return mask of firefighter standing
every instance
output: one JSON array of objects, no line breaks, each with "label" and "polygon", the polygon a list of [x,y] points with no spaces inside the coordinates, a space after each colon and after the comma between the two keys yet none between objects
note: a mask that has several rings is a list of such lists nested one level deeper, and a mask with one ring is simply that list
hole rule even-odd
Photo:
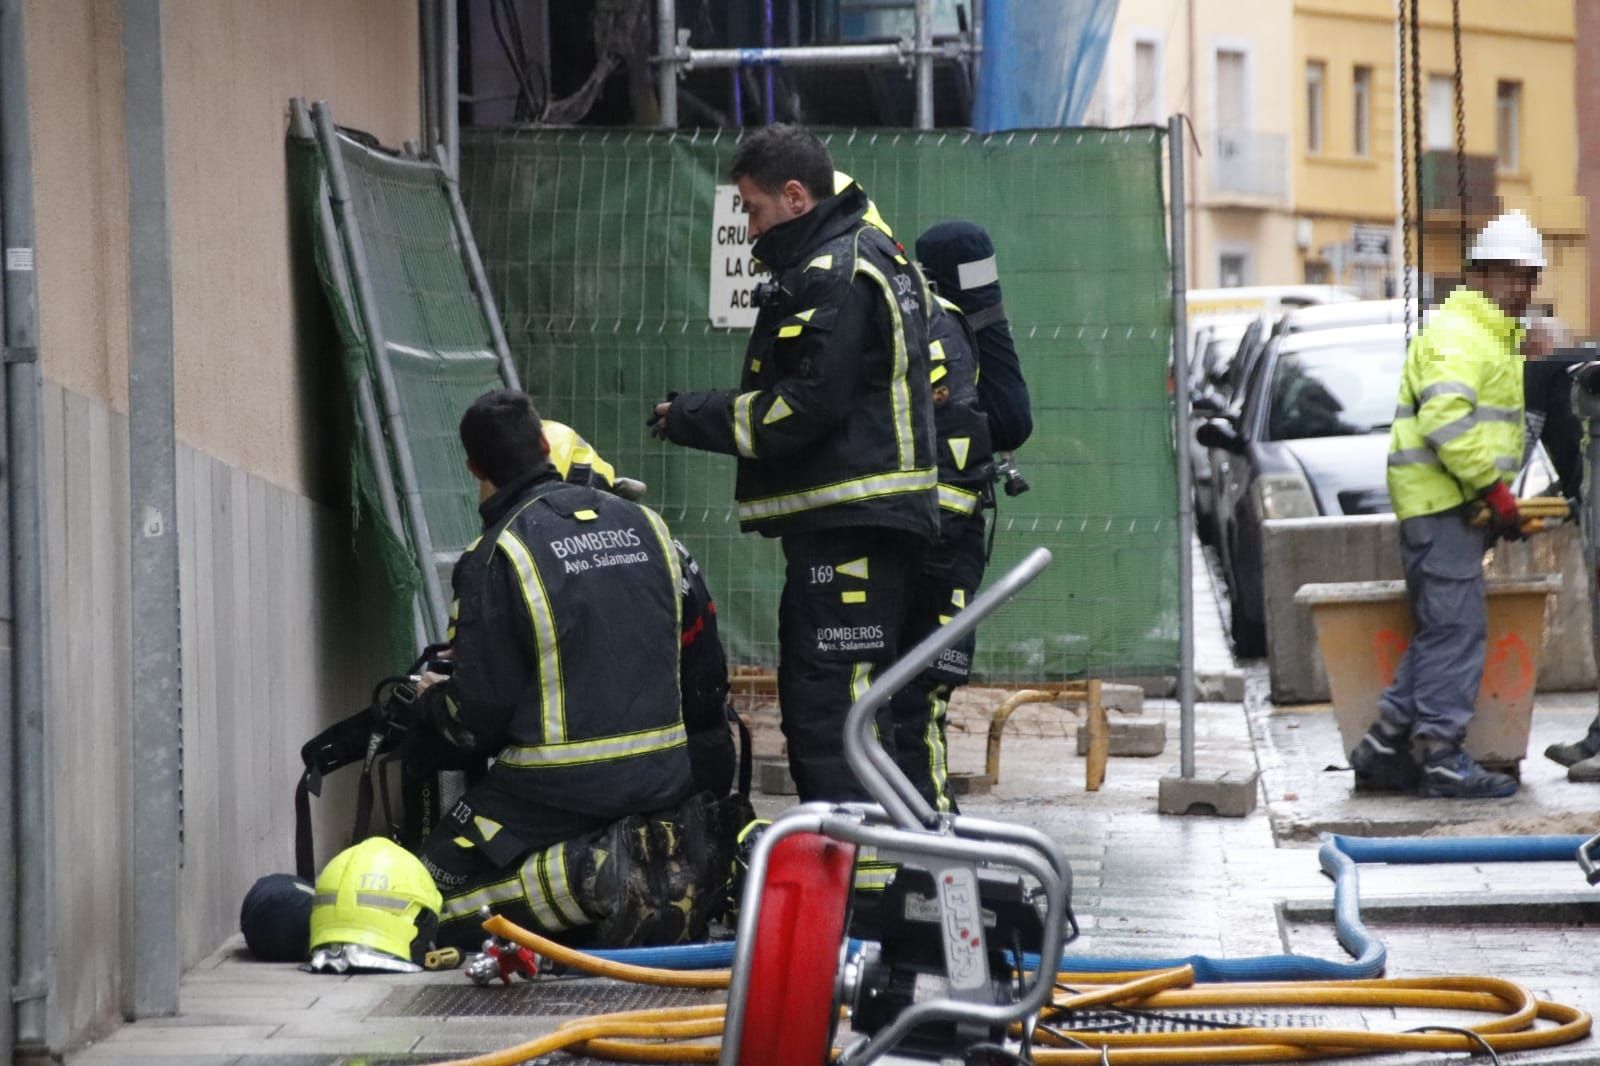
[{"label": "firefighter standing", "polygon": [[[1494,535],[1519,537],[1521,521],[1509,484],[1522,465],[1524,405],[1520,318],[1526,311],[1545,260],[1542,239],[1520,211],[1511,211],[1489,222],[1469,252],[1465,282],[1436,311],[1412,343],[1403,372],[1388,454],[1388,489],[1400,526],[1402,561],[1416,629],[1391,685],[1379,699],[1379,718],[1350,754],[1352,769],[1370,786],[1448,798],[1506,797],[1517,791],[1516,779],[1484,769],[1462,750],[1483,670],[1487,627],[1482,555]],[[1470,522],[1474,507],[1488,507],[1488,532]]]},{"label": "firefighter standing", "polygon": [[677,444],[739,456],[736,493],[742,530],[781,538],[787,565],[779,621],[779,696],[790,765],[802,801],[867,798],[843,756],[843,724],[849,707],[870,685],[874,669],[902,651],[906,603],[927,544],[937,533],[936,476],[924,296],[917,272],[890,238],[864,221],[869,201],[857,185],[833,194],[834,168],[825,144],[805,130],[778,124],[754,133],[738,150],[730,169],[747,215],[755,255],[773,274],[747,349],[740,389],[686,393],[654,407],[653,432]]}]

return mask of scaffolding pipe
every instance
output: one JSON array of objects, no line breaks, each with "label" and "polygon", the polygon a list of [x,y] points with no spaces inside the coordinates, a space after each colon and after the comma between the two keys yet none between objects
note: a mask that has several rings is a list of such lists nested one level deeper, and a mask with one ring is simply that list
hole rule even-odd
[{"label": "scaffolding pipe", "polygon": [[934,129],[932,13],[932,0],[915,0],[914,16],[915,30],[916,128],[922,130]]},{"label": "scaffolding pipe", "polygon": [[422,141],[425,151],[431,150],[432,146],[440,142],[440,127],[438,115],[438,52],[436,41],[438,27],[437,0],[419,0],[419,35],[421,71]]},{"label": "scaffolding pipe", "polygon": [[[678,49],[673,61],[687,70],[698,68],[706,69],[773,66],[792,67],[828,67],[890,65],[902,65],[910,59],[909,47],[902,43],[887,44],[835,46],[808,46],[796,48],[764,48]],[[959,55],[961,48],[955,47],[952,53]]]},{"label": "scaffolding pipe", "polygon": [[473,235],[460,193],[458,178],[459,166],[445,156],[444,148],[435,148],[434,159],[445,175],[444,186],[458,240],[464,253],[469,281],[478,300],[486,321],[505,387],[513,389],[521,389],[519,379],[480,254]]},{"label": "scaffolding pipe", "polygon": [[[772,125],[775,121],[775,88],[774,84],[775,72],[770,64],[763,70],[763,90],[764,94],[763,115],[765,125]],[[774,47],[774,21],[773,0],[764,0],[763,39],[763,46],[769,49]]]},{"label": "scaffolding pipe", "polygon": [[1191,432],[1188,396],[1188,344],[1186,294],[1186,257],[1187,253],[1184,169],[1183,116],[1173,115],[1168,124],[1170,239],[1173,333],[1172,337],[1178,506],[1179,618],[1179,665],[1178,688],[1181,730],[1181,777],[1187,779],[1195,777],[1195,722],[1193,563],[1192,546],[1194,523],[1188,442]]},{"label": "scaffolding pipe", "polygon": [[[397,534],[404,529],[402,514],[394,488],[394,478],[382,429],[383,424],[374,395],[371,375],[360,374],[356,383],[357,408],[368,450],[371,455],[380,507],[387,523]],[[328,198],[320,195],[317,199],[317,224],[325,244],[330,250],[339,247],[340,237]],[[307,141],[315,141],[315,131],[304,98],[291,99],[291,131],[295,137]],[[414,645],[419,649],[430,643],[419,596],[410,597]],[[328,255],[327,261],[336,291],[354,293],[343,256],[338,255]]]},{"label": "scaffolding pipe", "polygon": [[[449,168],[457,167],[459,158],[459,67],[458,20],[457,0],[438,0],[440,11],[440,72],[439,99],[441,134],[440,142],[444,146]],[[453,169],[446,169],[451,178],[458,178],[458,173]]]},{"label": "scaffolding pipe", "polygon": [[674,130],[678,123],[676,23],[675,0],[657,0],[657,87],[661,127]]},{"label": "scaffolding pipe", "polygon": [[0,0],[0,245],[4,248],[0,289],[0,348],[4,348],[6,467],[10,596],[8,618],[28,623],[12,626],[8,713],[0,725],[10,763],[0,781],[0,830],[5,836],[0,884],[0,991],[0,1062],[11,1062],[18,1046],[41,1048],[47,1044],[49,995],[54,979],[54,899],[51,890],[50,775],[45,696],[45,617],[40,454],[37,290],[34,257],[34,211],[23,13],[24,0]]},{"label": "scaffolding pipe", "polygon": [[166,160],[167,143],[162,0],[123,0],[123,94],[129,213],[129,319],[128,397],[132,748],[131,808],[132,902],[131,984],[125,995],[132,1019],[177,1015],[181,964],[178,946],[181,844],[181,703],[179,585],[170,207]]},{"label": "scaffolding pipe", "polygon": [[444,632],[448,611],[437,570],[432,561],[434,553],[397,388],[388,364],[385,339],[370,281],[364,242],[356,220],[339,135],[326,102],[313,105],[313,121],[328,164],[331,197],[344,251],[349,256],[354,294],[372,352],[373,368],[385,410],[384,423],[394,447],[394,457],[404,495],[403,504],[422,578],[422,586],[430,639],[437,639]]}]

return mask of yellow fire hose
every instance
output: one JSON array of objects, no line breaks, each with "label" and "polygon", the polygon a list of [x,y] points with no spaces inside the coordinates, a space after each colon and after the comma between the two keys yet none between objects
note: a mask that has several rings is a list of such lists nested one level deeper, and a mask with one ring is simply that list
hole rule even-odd
[{"label": "yellow fire hose", "polygon": [[[1290,1062],[1384,1052],[1516,1052],[1575,1042],[1591,1032],[1591,1015],[1579,1009],[1538,999],[1520,985],[1502,979],[1475,976],[1311,982],[1218,983],[1194,987],[1191,966],[1165,970],[1114,974],[1057,974],[1064,991],[1043,1013],[1031,1057],[1040,1066],[1180,1066],[1187,1064]],[[452,1061],[441,1066],[511,1066],[561,1049],[614,1061],[645,1063],[716,1063],[725,1005],[715,1004],[622,1012],[565,1022],[550,1034],[504,1050]],[[1432,1009],[1500,1015],[1477,1026],[1407,1032],[1281,1027],[1255,1027],[1175,1032],[1131,1033],[1072,1028],[1067,1013],[1091,1008],[1152,1010],[1285,1005]],[[676,971],[642,967],[602,959],[558,945],[499,916],[484,922],[485,930],[528,948],[551,960],[594,975],[654,985],[711,989],[728,987],[729,971]]]}]

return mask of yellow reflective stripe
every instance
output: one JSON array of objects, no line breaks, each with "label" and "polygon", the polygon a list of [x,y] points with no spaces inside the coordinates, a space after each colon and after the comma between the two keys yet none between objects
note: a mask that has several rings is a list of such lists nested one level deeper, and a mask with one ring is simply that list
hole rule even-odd
[{"label": "yellow reflective stripe", "polygon": [[963,514],[974,514],[978,508],[979,498],[977,493],[946,484],[940,483],[937,487],[939,506],[944,509]]},{"label": "yellow reflective stripe", "polygon": [[749,392],[738,395],[734,400],[733,411],[734,434],[736,449],[739,455],[745,458],[755,458],[756,454],[753,439],[751,407],[757,392]]},{"label": "yellow reflective stripe", "polygon": [[807,264],[807,269],[831,269],[833,264],[833,257],[830,253],[816,257]]},{"label": "yellow reflective stripe", "polygon": [[933,368],[930,374],[930,382],[937,382],[948,374],[948,367],[941,365]]},{"label": "yellow reflective stripe", "polygon": [[934,340],[929,343],[930,360],[936,362],[941,362],[947,359],[942,342],[942,340]]},{"label": "yellow reflective stripe", "polygon": [[793,410],[781,395],[775,399],[762,420],[762,425],[770,425],[788,417],[793,414]]},{"label": "yellow reflective stripe", "polygon": [[869,580],[869,573],[870,557],[862,557],[837,565],[835,569],[837,573],[857,578],[861,580]]},{"label": "yellow reflective stripe", "polygon": [[906,471],[913,469],[915,459],[911,415],[911,401],[908,381],[909,357],[905,337],[905,328],[899,304],[895,298],[893,288],[886,276],[871,263],[857,256],[857,269],[872,278],[882,289],[890,314],[893,343],[893,368],[890,385],[892,417],[896,438],[899,470]]},{"label": "yellow reflective stripe", "polygon": [[964,470],[970,453],[971,437],[952,437],[947,439],[947,444],[955,461],[958,470]]},{"label": "yellow reflective stripe", "polygon": [[581,509],[574,512],[574,517],[581,521],[590,521],[597,520],[598,514],[594,510],[588,509]]},{"label": "yellow reflective stripe", "polygon": [[533,628],[542,710],[543,738],[546,743],[559,743],[565,739],[564,688],[557,629],[548,596],[528,549],[509,527],[500,534],[497,546],[504,550],[516,569]]},{"label": "yellow reflective stripe", "polygon": [[664,520],[649,507],[640,507],[655,536],[667,563],[671,585],[669,593],[674,609],[674,634],[681,630],[682,600],[679,592],[683,582],[681,559]]},{"label": "yellow reflective stripe", "polygon": [[761,361],[758,359],[752,359],[750,363],[750,369],[752,373],[759,373],[761,369],[762,365]]},{"label": "yellow reflective stripe", "polygon": [[[814,307],[797,313],[793,317],[805,322],[810,322],[818,309]],[[832,255],[831,254],[821,258],[826,258],[831,266]]]},{"label": "yellow reflective stripe", "polygon": [[1397,467],[1413,465],[1433,467],[1443,467],[1435,452],[1428,448],[1412,448],[1390,452],[1387,458],[1387,467]]},{"label": "yellow reflective stripe", "polygon": [[[853,664],[850,693],[852,703],[859,701],[866,693],[871,686],[873,665],[870,661],[863,661]],[[877,722],[874,718],[873,731],[875,737],[880,737]]]},{"label": "yellow reflective stripe", "polygon": [[547,852],[539,851],[529,856],[523,863],[519,873],[523,896],[528,903],[536,924],[546,931],[559,931],[568,927],[552,905],[548,888],[542,876],[541,867]]},{"label": "yellow reflective stripe", "polygon": [[867,600],[867,592],[864,590],[847,590],[840,593],[841,602],[851,604],[865,603]]},{"label": "yellow reflective stripe", "polygon": [[502,750],[497,760],[498,764],[514,768],[568,766],[618,761],[686,745],[686,733],[681,720],[667,726],[625,734],[553,744],[510,746]]},{"label": "yellow reflective stripe", "polygon": [[947,702],[936,691],[930,695],[930,713],[926,734],[926,744],[929,756],[929,771],[936,799],[935,808],[941,812],[948,812],[953,808],[948,788],[947,754],[944,745],[944,738],[940,725]]},{"label": "yellow reflective stripe", "polygon": [[964,608],[967,604],[967,590],[960,588],[956,588],[952,590],[951,599],[952,604],[959,608]]},{"label": "yellow reflective stripe", "polygon": [[780,339],[793,337],[802,334],[803,326],[797,324],[793,325],[785,326],[779,328],[777,335]]},{"label": "yellow reflective stripe", "polygon": [[932,489],[936,483],[936,472],[932,469],[919,469],[867,476],[791,493],[740,502],[739,511],[741,521],[760,521],[830,506],[884,496]]},{"label": "yellow reflective stripe", "polygon": [[562,929],[588,924],[588,919],[571,890],[566,865],[564,843],[558,843],[538,854],[536,868],[539,887],[545,903],[552,913],[556,923],[555,928]]},{"label": "yellow reflective stripe", "polygon": [[959,305],[942,296],[935,296],[936,299],[940,306],[949,311],[959,313],[963,313]]},{"label": "yellow reflective stripe", "polygon": [[442,922],[477,914],[483,906],[494,906],[511,902],[525,895],[520,879],[513,878],[507,881],[483,887],[463,895],[444,898],[440,914]]}]

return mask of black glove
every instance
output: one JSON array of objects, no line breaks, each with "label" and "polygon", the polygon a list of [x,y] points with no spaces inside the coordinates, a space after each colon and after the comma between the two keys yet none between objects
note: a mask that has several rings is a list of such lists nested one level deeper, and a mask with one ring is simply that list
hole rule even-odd
[{"label": "black glove", "polygon": [[[667,429],[667,418],[657,413],[655,409],[660,404],[652,404],[646,424],[652,437],[662,440],[668,440]],[[679,396],[678,392],[669,390],[663,402],[670,404]]]}]

